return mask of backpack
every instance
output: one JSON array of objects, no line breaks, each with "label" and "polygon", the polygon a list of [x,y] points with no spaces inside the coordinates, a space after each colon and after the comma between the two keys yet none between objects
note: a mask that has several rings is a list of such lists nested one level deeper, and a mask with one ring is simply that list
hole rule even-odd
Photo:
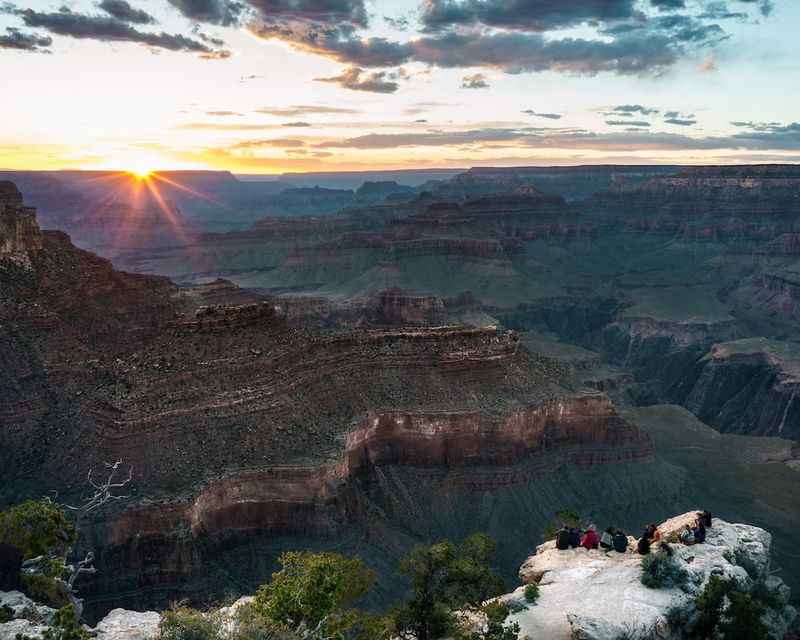
[{"label": "backpack", "polygon": [[581,546],[581,537],[580,532],[577,528],[570,529],[569,538],[569,544],[572,548],[576,548]]},{"label": "backpack", "polygon": [[566,529],[562,529],[557,532],[556,541],[556,545],[557,549],[561,550],[565,550],[569,548],[570,536],[570,532]]},{"label": "backpack", "polygon": [[628,543],[627,535],[626,537],[623,533],[619,533],[614,536],[613,540],[613,544],[614,548],[617,552],[623,553],[627,551]]},{"label": "backpack", "polygon": [[637,549],[638,553],[642,555],[646,555],[650,553],[650,541],[645,537],[643,537],[638,540]]},{"label": "backpack", "polygon": [[613,536],[607,531],[603,531],[600,541],[600,545],[604,547],[609,549],[613,547]]},{"label": "backpack", "polygon": [[700,526],[693,530],[695,542],[700,543],[704,543],[706,538],[706,531],[704,526]]}]

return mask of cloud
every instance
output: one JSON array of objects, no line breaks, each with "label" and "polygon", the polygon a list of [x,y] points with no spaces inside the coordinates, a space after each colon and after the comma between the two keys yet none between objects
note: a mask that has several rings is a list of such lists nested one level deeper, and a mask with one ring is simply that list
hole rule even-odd
[{"label": "cloud", "polygon": [[[757,151],[800,150],[800,123],[742,123],[741,125],[753,129],[728,136],[696,137],[668,132],[652,132],[645,129],[599,133],[582,129],[568,128],[489,128],[458,131],[436,131],[380,134],[372,133],[349,138],[326,141],[315,144],[317,148],[340,148],[368,150],[407,147],[441,147],[484,148],[489,145],[499,145],[519,148],[617,150],[625,151],[642,150],[744,150]],[[620,121],[631,129],[631,121]]]},{"label": "cloud", "polygon": [[562,114],[552,113],[544,113],[536,112],[533,110],[529,109],[527,110],[523,110],[522,113],[532,116],[537,117],[554,120],[562,119]]},{"label": "cloud", "polygon": [[194,52],[205,58],[222,58],[230,56],[230,52],[223,50],[216,50],[202,41],[179,34],[159,33],[140,31],[126,22],[111,16],[78,14],[65,7],[56,12],[39,12],[32,9],[20,9],[13,5],[6,5],[5,10],[21,18],[26,27],[41,28],[53,34],[80,39],[90,39],[105,42],[131,42],[163,50]]},{"label": "cloud", "polygon": [[650,0],[650,4],[658,9],[662,11],[673,11],[685,8],[685,0]]},{"label": "cloud", "polygon": [[393,93],[397,91],[399,87],[398,83],[394,80],[397,76],[386,71],[376,72],[366,72],[362,69],[358,67],[349,67],[336,76],[315,78],[315,81],[334,84],[338,84],[340,87],[351,90],[378,93]]},{"label": "cloud", "polygon": [[296,121],[292,122],[288,122],[281,125],[285,127],[295,128],[299,128],[312,127],[311,123],[303,121]]},{"label": "cloud", "polygon": [[698,122],[694,119],[688,119],[673,117],[669,118],[665,118],[664,123],[680,126],[692,126]]},{"label": "cloud", "polygon": [[224,26],[229,26],[237,23],[245,7],[243,3],[232,0],[168,0],[169,4],[178,10],[185,17],[195,22],[207,23]]},{"label": "cloud", "polygon": [[485,75],[481,73],[475,73],[477,74],[468,75],[463,77],[461,83],[461,88],[466,89],[480,89],[489,88],[490,86]]},{"label": "cloud", "polygon": [[225,110],[217,110],[215,111],[207,111],[205,115],[216,116],[241,116],[245,114],[237,112]]},{"label": "cloud", "polygon": [[7,27],[5,35],[0,35],[0,49],[9,49],[32,52],[39,52],[50,53],[47,49],[52,43],[52,38],[35,34],[21,32],[19,29]]},{"label": "cloud", "polygon": [[423,0],[419,12],[419,19],[426,31],[435,32],[453,28],[482,24],[488,27],[535,32],[541,32],[589,23],[620,20],[635,17],[635,0],[564,0],[554,1],[506,0]]},{"label": "cloud", "polygon": [[131,23],[140,24],[154,24],[156,21],[154,17],[143,10],[135,8],[128,3],[127,0],[102,0],[98,5],[99,8],[118,20]]},{"label": "cloud", "polygon": [[384,15],[383,18],[384,22],[394,29],[400,31],[404,31],[408,29],[410,25],[409,17],[405,16],[392,17]]},{"label": "cloud", "polygon": [[229,148],[236,149],[276,148],[293,149],[305,147],[305,142],[299,139],[285,138],[280,138],[276,139],[270,139],[250,140],[237,143]]},{"label": "cloud", "polygon": [[364,0],[247,0],[248,6],[259,13],[261,19],[268,22],[301,22],[332,25],[349,24],[361,27],[368,27],[368,16]]},{"label": "cloud", "polygon": [[717,71],[716,60],[713,53],[707,56],[702,63],[698,64],[698,70],[701,72],[708,73]]},{"label": "cloud", "polygon": [[360,113],[358,110],[350,108],[334,107],[319,105],[294,105],[287,107],[265,107],[255,110],[259,113],[284,117],[288,117],[306,115],[349,114],[355,114]]},{"label": "cloud", "polygon": [[261,79],[264,78],[264,75],[251,74],[250,75],[242,76],[240,78],[240,82],[245,82],[257,79]]},{"label": "cloud", "polygon": [[625,120],[606,120],[604,124],[611,126],[622,126],[645,127],[650,127],[651,125],[648,121]]},{"label": "cloud", "polygon": [[616,115],[631,116],[634,114],[640,114],[644,116],[658,114],[660,109],[646,107],[639,104],[625,104],[613,107],[607,115],[615,114]]}]

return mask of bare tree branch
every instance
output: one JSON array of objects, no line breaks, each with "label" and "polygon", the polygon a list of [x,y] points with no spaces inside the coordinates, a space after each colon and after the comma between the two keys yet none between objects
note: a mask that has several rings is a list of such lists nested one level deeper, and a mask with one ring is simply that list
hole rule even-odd
[{"label": "bare tree branch", "polygon": [[113,500],[128,499],[130,495],[114,495],[113,490],[126,486],[132,480],[133,474],[133,466],[129,467],[127,478],[115,482],[115,477],[122,463],[120,458],[116,462],[112,463],[105,462],[104,465],[109,471],[105,481],[99,484],[93,480],[92,474],[94,470],[90,469],[87,473],[87,483],[95,490],[94,494],[85,501],[80,506],[64,505],[68,509],[80,512],[80,516],[86,514]]}]

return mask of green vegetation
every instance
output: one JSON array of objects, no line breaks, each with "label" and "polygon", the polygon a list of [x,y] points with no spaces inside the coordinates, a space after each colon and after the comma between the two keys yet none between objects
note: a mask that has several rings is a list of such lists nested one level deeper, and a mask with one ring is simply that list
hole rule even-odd
[{"label": "green vegetation", "polygon": [[218,616],[210,613],[205,613],[179,604],[162,614],[159,626],[159,640],[215,640],[221,636],[221,624]]},{"label": "green vegetation", "polygon": [[580,515],[573,511],[567,510],[560,510],[555,513],[553,518],[544,529],[543,536],[543,540],[550,540],[554,538],[559,528],[564,524],[569,527],[573,527],[582,528],[582,521]]},{"label": "green vegetation", "polygon": [[324,638],[358,636],[365,623],[361,613],[351,607],[352,603],[365,594],[375,579],[374,574],[364,566],[360,558],[347,558],[334,553],[288,552],[280,556],[281,570],[273,574],[271,582],[260,587],[254,600],[254,609],[266,619],[298,631],[302,630],[321,634]]},{"label": "green vegetation", "polygon": [[18,548],[22,551],[24,560],[55,552],[62,552],[74,545],[77,539],[77,535],[74,525],[67,519],[62,506],[47,499],[30,500],[14,506],[4,512],[0,512],[0,541]]},{"label": "green vegetation", "polygon": [[[466,539],[458,548],[447,540],[430,546],[416,548],[401,564],[401,570],[411,578],[412,589],[410,598],[394,611],[394,619],[397,633],[402,637],[413,637],[419,640],[432,640],[456,631],[459,626],[455,611],[480,611],[485,601],[503,592],[503,582],[489,566],[495,552],[495,542],[483,534],[476,534]],[[502,627],[509,610],[505,607],[506,615],[498,622],[499,611],[495,610],[491,612],[494,617],[494,633],[498,633],[497,624]]]},{"label": "green vegetation", "polygon": [[668,544],[664,543],[659,551],[646,555],[642,560],[643,573],[640,579],[643,585],[652,589],[677,587],[682,589],[688,585],[689,575],[684,569],[675,562],[672,551]]},{"label": "green vegetation", "polygon": [[[90,636],[88,632],[80,623],[76,614],[74,607],[70,604],[61,608],[56,612],[53,623],[42,633],[41,640],[89,640]],[[16,640],[34,640],[32,637],[21,634],[18,634]]]},{"label": "green vegetation", "polygon": [[526,586],[524,592],[524,596],[526,601],[530,604],[535,604],[539,597],[540,596],[538,584],[531,583]]},{"label": "green vegetation", "polygon": [[765,606],[749,594],[741,591],[735,581],[727,581],[717,576],[712,576],[704,590],[697,598],[695,603],[699,616],[691,630],[691,637],[699,639],[715,637],[740,640],[768,640],[768,631],[761,619]]},{"label": "green vegetation", "polygon": [[[486,621],[485,627],[480,631],[474,631],[468,635],[469,640],[515,640],[519,637],[520,628],[518,623],[506,624],[505,621],[510,613],[509,607],[505,604],[495,600],[481,607],[481,611],[485,617]],[[454,637],[459,637],[464,634],[456,633]]]}]

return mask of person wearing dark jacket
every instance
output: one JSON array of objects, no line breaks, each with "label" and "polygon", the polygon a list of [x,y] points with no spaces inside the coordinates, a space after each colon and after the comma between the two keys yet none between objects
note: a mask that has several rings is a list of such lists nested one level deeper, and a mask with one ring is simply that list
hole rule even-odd
[{"label": "person wearing dark jacket", "polygon": [[570,530],[566,525],[562,525],[562,527],[557,531],[556,536],[556,548],[560,550],[565,550],[569,548],[570,540]]},{"label": "person wearing dark jacket", "polygon": [[601,536],[600,541],[600,547],[606,551],[610,551],[613,547],[613,538],[615,531],[613,527],[608,527]]},{"label": "person wearing dark jacket", "polygon": [[651,541],[650,536],[650,532],[649,528],[644,531],[637,544],[637,552],[642,555],[646,555],[650,553]]},{"label": "person wearing dark jacket", "polygon": [[569,544],[571,548],[578,548],[581,544],[581,533],[580,529],[576,527],[572,527],[570,530]]},{"label": "person wearing dark jacket", "polygon": [[627,552],[628,546],[628,540],[627,536],[624,531],[618,529],[613,538],[613,546],[615,550],[620,553],[624,553]]},{"label": "person wearing dark jacket", "polygon": [[695,526],[693,529],[694,539],[695,543],[704,543],[706,538],[706,529],[702,516],[696,520]]}]

